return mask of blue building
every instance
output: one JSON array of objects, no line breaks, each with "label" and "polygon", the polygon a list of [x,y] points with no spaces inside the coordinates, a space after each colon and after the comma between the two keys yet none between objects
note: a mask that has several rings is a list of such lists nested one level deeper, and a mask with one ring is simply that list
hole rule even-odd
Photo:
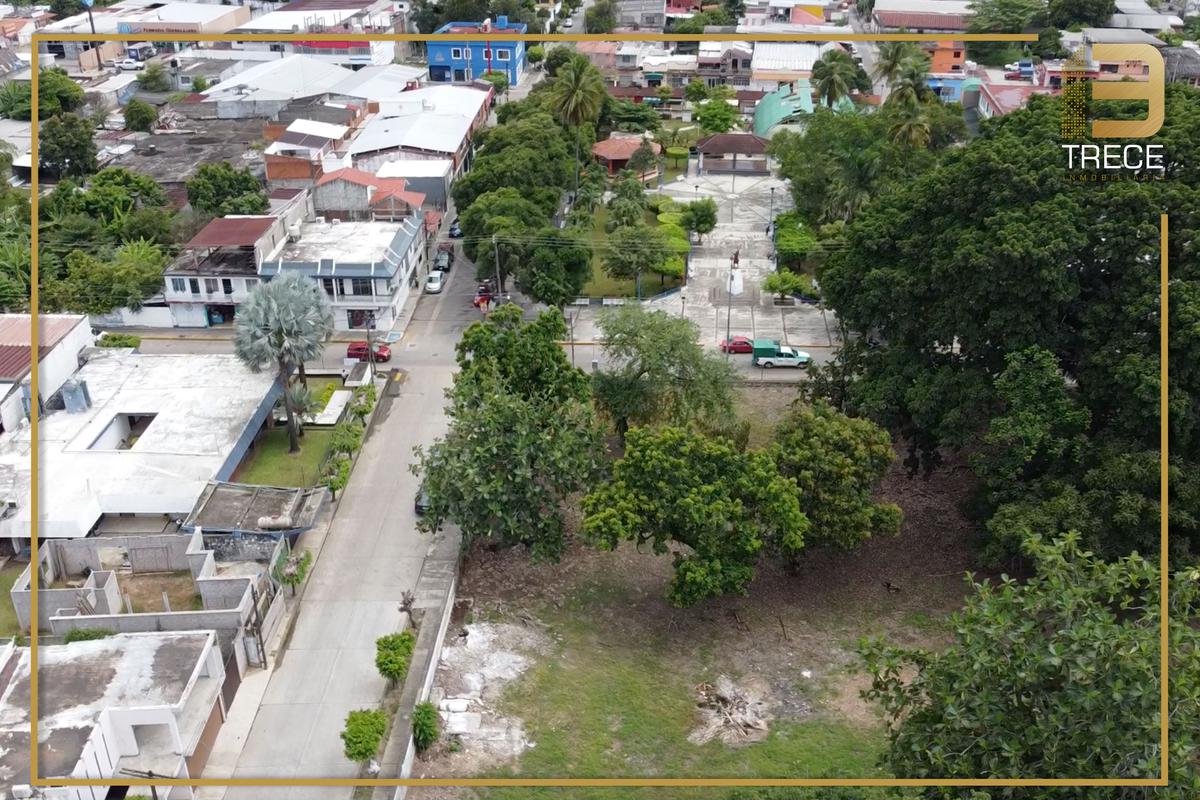
[{"label": "blue building", "polygon": [[525,71],[526,63],[525,43],[521,41],[505,40],[503,34],[525,34],[528,26],[523,23],[509,23],[507,16],[498,16],[496,22],[447,22],[434,33],[441,35],[496,33],[497,40],[439,41],[428,41],[427,48],[430,81],[435,82],[449,82],[464,83],[478,79],[487,72],[504,72],[508,77],[510,87],[518,85]]},{"label": "blue building", "polygon": [[971,77],[959,74],[933,74],[928,77],[927,82],[928,87],[945,103],[963,103],[965,95],[978,92],[981,81],[978,77]]}]

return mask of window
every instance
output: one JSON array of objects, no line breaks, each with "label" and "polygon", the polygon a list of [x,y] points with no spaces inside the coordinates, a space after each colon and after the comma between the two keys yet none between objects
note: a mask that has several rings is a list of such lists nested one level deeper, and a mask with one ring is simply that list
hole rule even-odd
[{"label": "window", "polygon": [[960,50],[954,50],[953,52],[953,56],[954,58],[958,58],[962,56],[962,51]]},{"label": "window", "polygon": [[89,446],[89,450],[127,450],[132,449],[156,417],[156,413],[117,413]]},{"label": "window", "polygon": [[335,294],[334,280],[330,278],[321,278],[321,284],[324,292],[332,298]]},{"label": "window", "polygon": [[186,281],[182,278],[171,278],[171,286],[173,292],[180,293],[184,293],[186,290]]},{"label": "window", "polygon": [[497,60],[502,61],[506,61],[510,60],[510,50],[496,50],[496,56]]},{"label": "window", "polygon": [[233,285],[231,279],[226,278],[221,280],[223,294],[230,295],[233,293]]},{"label": "window", "polygon": [[205,288],[205,292],[209,294],[215,294],[218,289],[218,281],[214,278],[204,278]]},{"label": "window", "polygon": [[463,48],[451,48],[451,59],[463,59]]},{"label": "window", "polygon": [[189,282],[191,293],[195,295],[200,295],[200,286],[198,278],[190,278]]},{"label": "window", "polygon": [[245,281],[245,287],[247,292],[253,291],[257,287],[259,283],[259,279],[255,278],[246,278]]},{"label": "window", "polygon": [[371,279],[367,278],[353,278],[351,282],[352,288],[351,293],[354,295],[372,295]]},{"label": "window", "polygon": [[1100,64],[1100,71],[1106,73],[1117,73],[1118,69],[1118,65],[1114,64]]}]

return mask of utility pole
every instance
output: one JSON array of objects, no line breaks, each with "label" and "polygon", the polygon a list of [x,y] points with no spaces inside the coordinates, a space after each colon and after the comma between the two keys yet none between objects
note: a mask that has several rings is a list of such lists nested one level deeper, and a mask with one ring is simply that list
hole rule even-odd
[{"label": "utility pole", "polygon": [[497,299],[502,290],[502,286],[500,266],[500,260],[498,246],[497,235],[493,234],[492,239],[495,263],[496,283],[496,287]]},{"label": "utility pole", "polygon": [[571,351],[571,359],[572,367],[574,368],[576,364],[575,347],[575,321],[578,314],[578,310],[574,310],[571,315],[570,321]]},{"label": "utility pole", "polygon": [[774,214],[774,204],[776,187],[772,186],[770,189],[770,202],[769,225],[769,229],[771,237],[771,257],[775,264],[775,270],[778,271],[778,264],[776,258],[776,226]]},{"label": "utility pole", "polygon": [[728,347],[731,334],[731,313],[732,291],[734,280],[734,272],[739,262],[739,250],[735,250],[735,252],[731,259],[728,284],[727,287],[727,320],[725,356],[728,362],[732,348]]}]

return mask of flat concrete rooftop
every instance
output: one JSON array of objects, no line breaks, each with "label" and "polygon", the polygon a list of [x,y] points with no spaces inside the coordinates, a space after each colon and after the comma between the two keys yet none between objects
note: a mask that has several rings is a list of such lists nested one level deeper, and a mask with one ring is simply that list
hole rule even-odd
[{"label": "flat concrete rooftop", "polygon": [[[74,377],[85,382],[93,404],[83,412],[50,411],[40,420],[40,534],[51,538],[84,536],[103,513],[187,514],[205,487],[248,442],[249,427],[267,412],[276,391],[273,371],[253,373],[231,354],[164,355],[97,349]],[[17,502],[17,514],[0,522],[0,535],[28,537],[30,526],[30,428],[0,435],[0,498]]]},{"label": "flat concrete rooftop", "polygon": [[[39,647],[39,772],[44,776],[64,777],[75,767],[102,711],[110,708],[179,706],[185,699],[213,634],[208,632],[120,634],[97,640]],[[30,654],[27,647],[16,650],[6,665],[0,665],[0,788],[29,782],[30,722]]]},{"label": "flat concrete rooftop", "polygon": [[325,260],[350,263],[367,264],[384,260],[387,249],[401,232],[406,230],[405,222],[357,221],[328,222],[311,222],[301,223],[299,241],[286,243],[279,253],[272,256],[271,260],[281,259],[285,262],[318,262]]}]

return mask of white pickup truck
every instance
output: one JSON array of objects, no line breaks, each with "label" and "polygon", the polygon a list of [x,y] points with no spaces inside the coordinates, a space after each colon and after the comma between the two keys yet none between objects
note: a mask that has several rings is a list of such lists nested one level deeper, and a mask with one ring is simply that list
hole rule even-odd
[{"label": "white pickup truck", "polygon": [[772,352],[757,352],[753,357],[753,364],[765,368],[783,367],[800,368],[807,367],[811,361],[811,357],[808,353],[785,346],[776,347]]},{"label": "white pickup truck", "polygon": [[116,61],[116,66],[123,71],[139,71],[144,70],[146,66],[144,62],[129,58]]}]

